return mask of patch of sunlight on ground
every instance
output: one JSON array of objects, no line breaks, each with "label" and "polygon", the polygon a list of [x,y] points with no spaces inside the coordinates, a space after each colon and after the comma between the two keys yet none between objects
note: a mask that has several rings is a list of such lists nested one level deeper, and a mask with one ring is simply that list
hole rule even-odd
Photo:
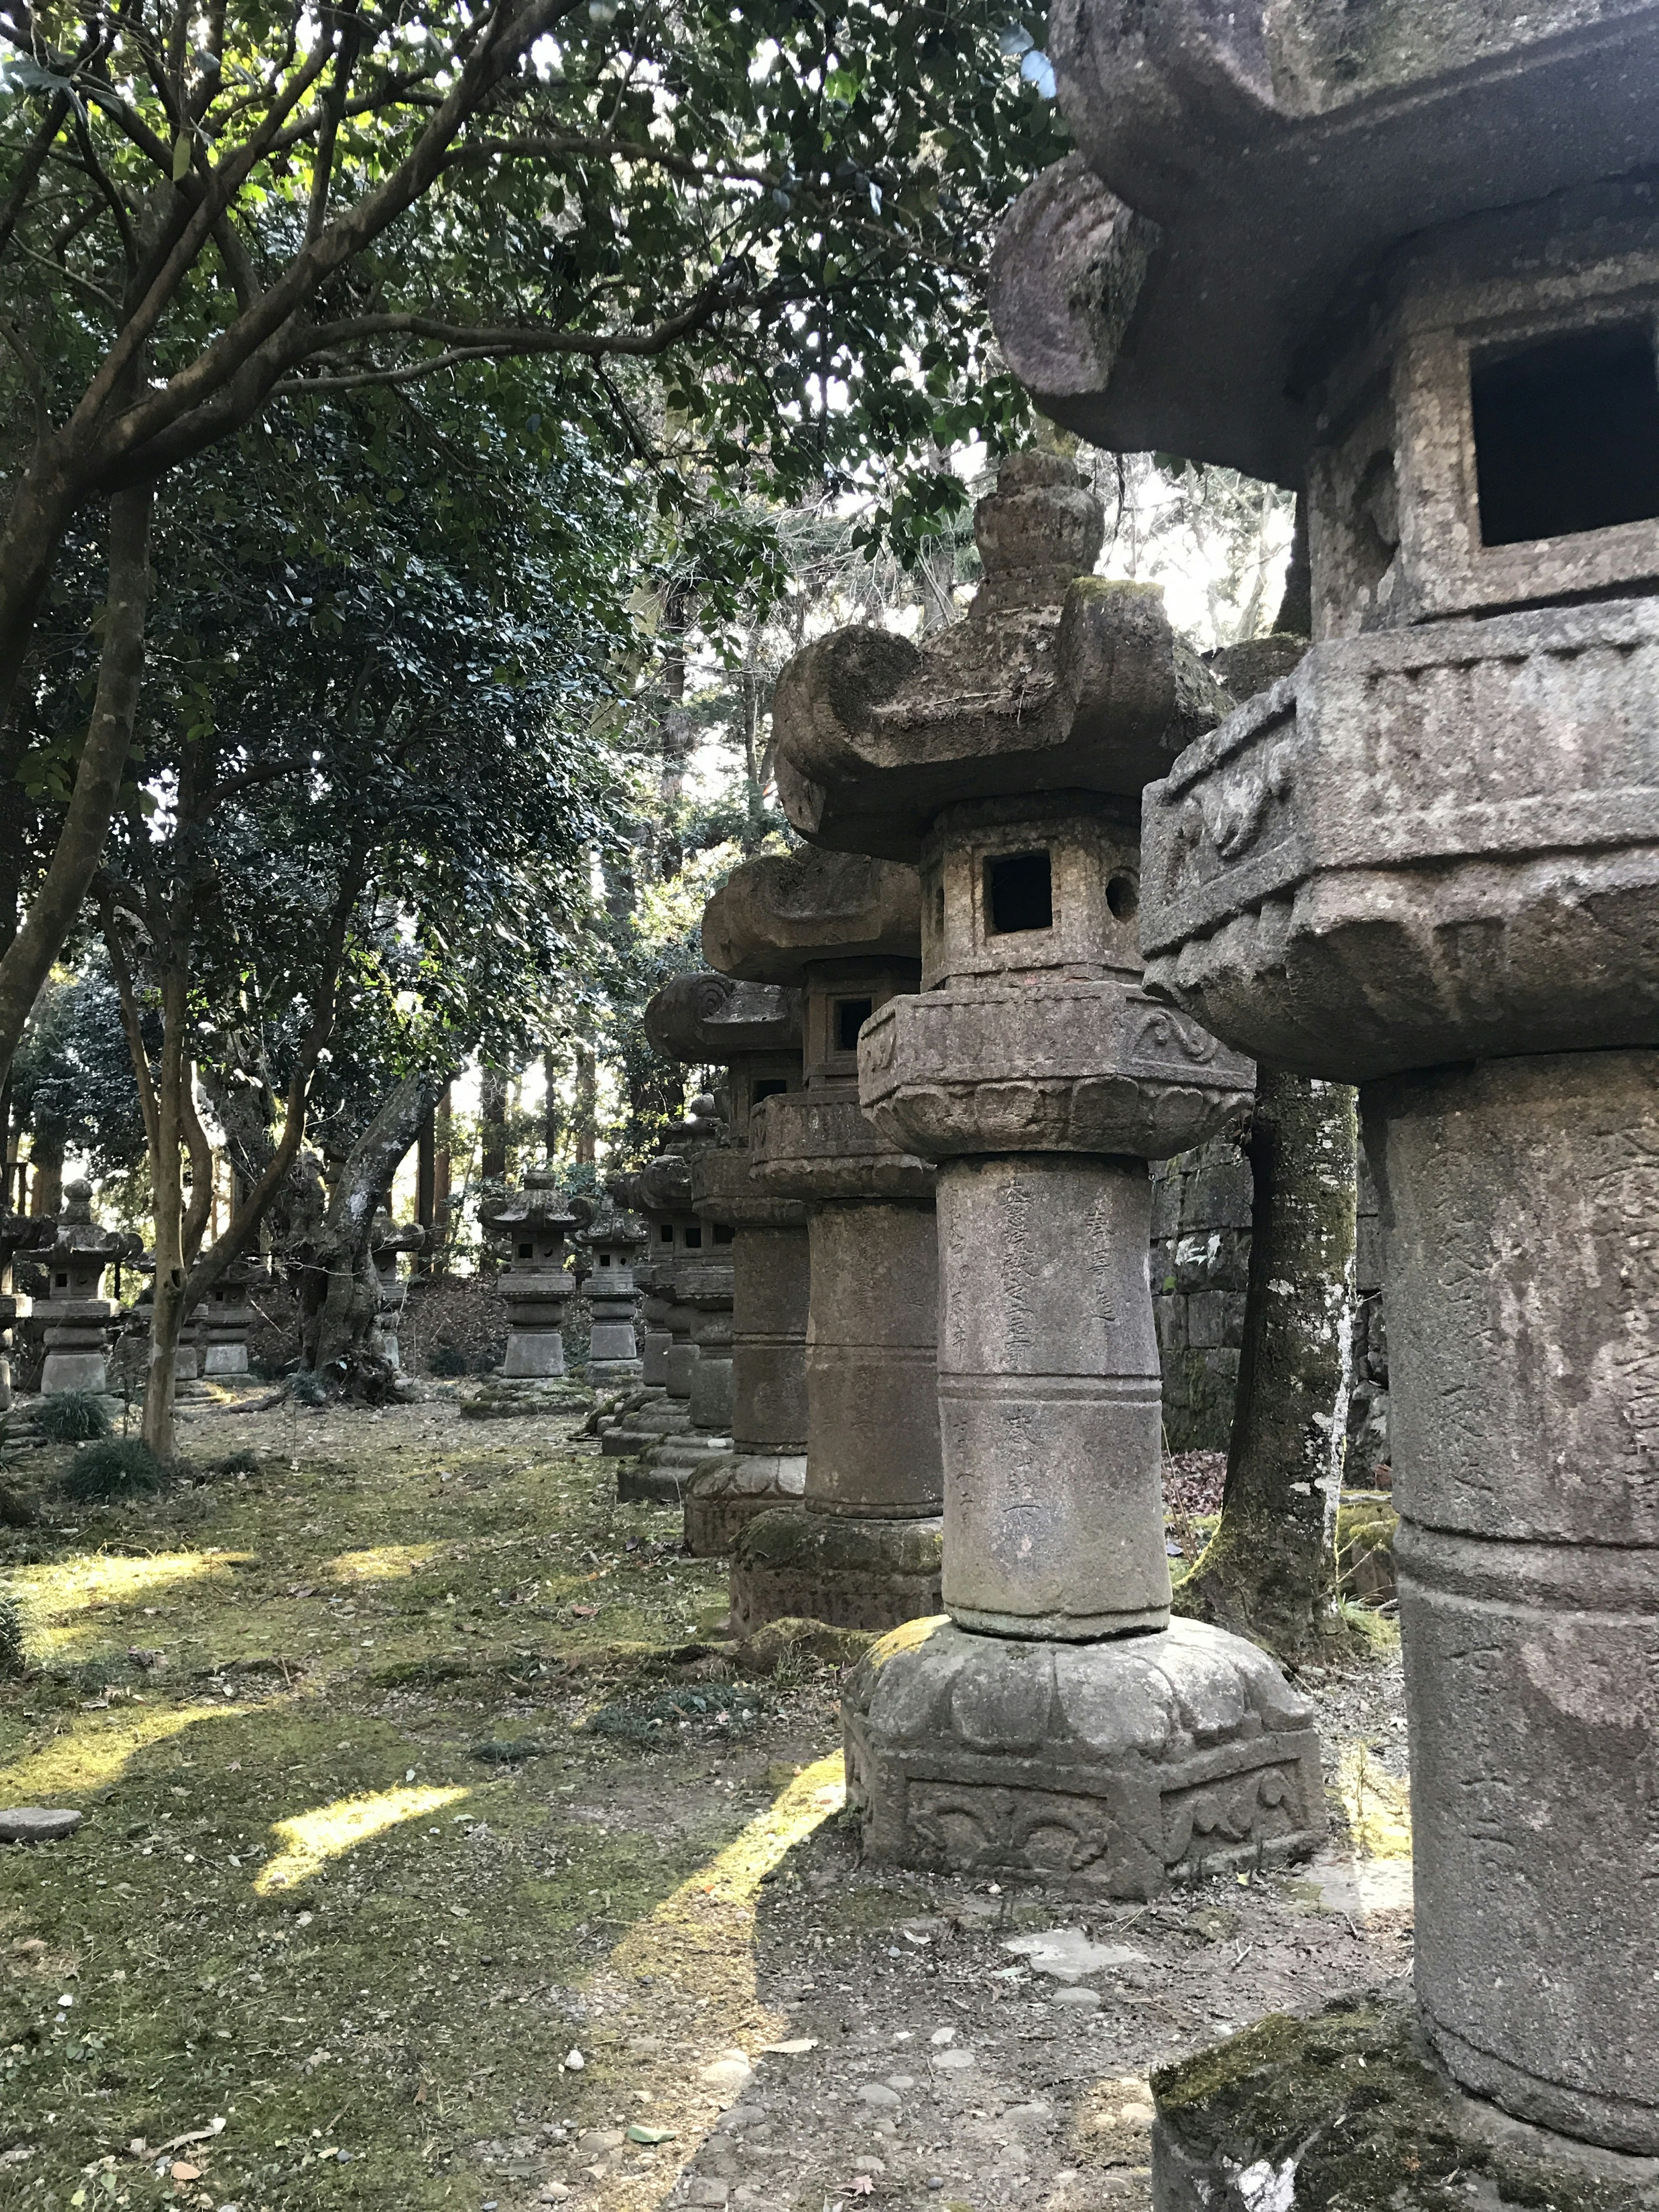
[{"label": "patch of sunlight on ground", "polygon": [[1373,1759],[1365,1743],[1352,1741],[1344,1749],[1339,1764],[1337,1790],[1357,1850],[1378,1859],[1410,1858],[1413,1848],[1408,1783],[1390,1774]]},{"label": "patch of sunlight on ground", "polygon": [[337,1578],[347,1580],[389,1580],[409,1575],[437,1555],[443,1547],[434,1542],[412,1545],[392,1544],[343,1553],[327,1563],[325,1571]]},{"label": "patch of sunlight on ground", "polygon": [[87,1717],[40,1750],[0,1770],[0,1802],[53,1802],[99,1791],[118,1779],[136,1753],[200,1722],[239,1717],[246,1709],[234,1705],[219,1704]]},{"label": "patch of sunlight on ground", "polygon": [[471,1794],[466,1787],[410,1788],[344,1799],[273,1824],[273,1832],[289,1848],[266,1863],[252,1883],[259,1895],[298,1885],[328,1862],[401,1823],[440,1811]]},{"label": "patch of sunlight on ground", "polygon": [[[787,2020],[761,2004],[756,1979],[754,1940],[757,1901],[763,1878],[845,1802],[844,1762],[839,1751],[813,1763],[793,1778],[770,1808],[624,1936],[611,1955],[610,1966],[635,1984],[629,1999],[642,2030],[652,2025],[655,1982],[665,1975],[699,2004],[701,2032],[712,2042],[724,2041],[740,2076],[745,2054],[788,2033]],[[662,2203],[726,2103],[738,2093],[734,2079],[716,2080],[718,2063],[688,2081],[678,2063],[652,2081],[647,2117],[675,2138],[670,2160],[660,2169],[618,2176],[608,2193],[609,2203],[627,2212],[649,2212]]]},{"label": "patch of sunlight on ground", "polygon": [[71,1638],[73,1628],[51,1626],[72,1622],[74,1616],[94,1607],[123,1603],[151,1595],[176,1583],[228,1577],[234,1566],[250,1563],[252,1553],[226,1552],[188,1552],[129,1558],[100,1553],[82,1553],[58,1564],[24,1568],[15,1577],[38,1642],[47,1650],[58,1649]]}]

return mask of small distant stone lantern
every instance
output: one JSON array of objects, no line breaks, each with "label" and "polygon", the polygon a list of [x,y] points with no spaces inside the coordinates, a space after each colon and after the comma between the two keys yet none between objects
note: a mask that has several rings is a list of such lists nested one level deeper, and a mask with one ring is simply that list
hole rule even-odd
[{"label": "small distant stone lantern", "polygon": [[79,1179],[67,1185],[55,1242],[40,1255],[47,1279],[46,1294],[37,1308],[37,1317],[44,1327],[45,1355],[40,1387],[46,1395],[74,1389],[102,1393],[107,1387],[107,1346],[118,1310],[100,1295],[104,1273],[129,1248],[121,1233],[105,1230],[92,1219],[90,1183]]},{"label": "small distant stone lantern", "polygon": [[246,1376],[249,1371],[249,1339],[254,1317],[249,1293],[256,1273],[252,1264],[246,1258],[239,1258],[228,1267],[198,1308],[204,1337],[201,1370],[204,1378]]},{"label": "small distant stone lantern", "polygon": [[805,1486],[807,1417],[805,1367],[809,1264],[806,1206],[763,1188],[754,1175],[749,1132],[755,1109],[769,1097],[802,1086],[801,1012],[799,992],[703,971],[672,979],[654,997],[646,1019],[650,1042],[666,1056],[726,1068],[726,1144],[701,1150],[692,1165],[691,1202],[716,1239],[730,1238],[733,1273],[732,1448],[696,1469],[685,1497],[685,1541],[695,1556],[722,1556],[745,1521],[770,1508],[799,1503]]},{"label": "small distant stone lantern", "polygon": [[[1410,2045],[1411,2092],[1364,2185],[1379,2203],[1427,2201],[1418,2156],[1431,2128],[1441,2174],[1475,2166],[1494,2202],[1511,2199],[1492,2163],[1501,2124],[1452,2087],[1533,2123],[1526,2190],[1540,2203],[1589,2195],[1585,2149],[1659,2155],[1659,1503],[1653,1426],[1659,1250],[1659,359],[1656,356],[1659,12],[1650,6],[1395,11],[1150,1],[1134,9],[1056,9],[1052,52],[1079,152],[1024,194],[999,246],[996,316],[1014,367],[1049,410],[1106,446],[1169,448],[1306,488],[1314,643],[1299,666],[1192,746],[1146,794],[1143,936],[1147,988],[1238,1048],[1314,1078],[1356,1083],[1380,1202],[1401,1621],[1411,1743],[1417,2008],[1444,2085]],[[1323,2205],[1313,2069],[1280,2041],[1290,2100],[1248,2095],[1249,2051],[1212,2059],[1163,2106],[1154,2155],[1163,2205],[1220,2202],[1266,2137],[1296,2148],[1297,2207]],[[1380,2065],[1365,2127],[1382,2142],[1395,2092]]]},{"label": "small distant stone lantern", "polygon": [[492,1236],[507,1245],[507,1265],[495,1285],[508,1312],[509,1336],[501,1372],[506,1379],[552,1379],[565,1374],[565,1360],[562,1327],[565,1308],[576,1286],[566,1267],[566,1239],[577,1218],[557,1194],[556,1176],[543,1170],[526,1173],[520,1190],[480,1209],[480,1220]]},{"label": "small distant stone lantern", "polygon": [[398,1227],[386,1206],[378,1208],[371,1225],[370,1254],[378,1284],[379,1309],[369,1338],[369,1349],[386,1360],[394,1371],[402,1371],[399,1327],[409,1294],[409,1281],[400,1273],[399,1261],[402,1254],[414,1255],[429,1248],[431,1231],[416,1222]]},{"label": "small distant stone lantern", "polygon": [[634,1173],[613,1178],[608,1187],[615,1197],[646,1218],[650,1242],[640,1265],[640,1281],[653,1294],[668,1340],[664,1399],[641,1405],[603,1436],[602,1449],[607,1455],[636,1457],[642,1464],[619,1474],[618,1497],[678,1501],[696,1461],[728,1448],[732,1400],[731,1328],[732,1281],[729,1237],[719,1245],[692,1206],[692,1163],[702,1152],[720,1143],[725,1133],[713,1098],[701,1094],[691,1100],[685,1119],[667,1130],[662,1152]]},{"label": "small distant stone lantern", "polygon": [[1231,703],[1170,629],[1158,590],[1089,576],[1103,534],[1100,507],[1066,460],[1030,453],[1008,460],[975,520],[986,576],[967,618],[920,647],[881,630],[838,632],[799,654],[781,677],[774,708],[780,794],[794,825],[817,840],[921,862],[922,990],[892,998],[866,1024],[858,1046],[860,1103],[889,1142],[936,1160],[941,1307],[937,1379],[945,1479],[944,1603],[950,1616],[876,1648],[844,1700],[850,1796],[865,1809],[866,1850],[901,1863],[1060,1877],[1104,1894],[1149,1896],[1201,1867],[1252,1866],[1313,1848],[1325,1827],[1317,1750],[1306,1706],[1256,1648],[1207,1625],[1170,1621],[1161,1475],[1160,1379],[1148,1270],[1152,1190],[1147,1162],[1198,1145],[1248,1109],[1255,1069],[1139,989],[1138,797],[1142,782]]},{"label": "small distant stone lantern", "polygon": [[635,1315],[639,1298],[635,1264],[648,1246],[648,1225],[607,1194],[596,1203],[578,1198],[571,1202],[580,1218],[586,1214],[574,1240],[589,1263],[582,1287],[592,1315],[587,1382],[599,1389],[612,1389],[641,1380],[642,1365],[635,1337]]},{"label": "small distant stone lantern", "polygon": [[878,1133],[860,1110],[857,1096],[858,1034],[874,1011],[918,981],[921,928],[915,871],[877,860],[811,852],[756,858],[735,872],[704,910],[703,952],[723,972],[750,981],[799,987],[804,993],[804,1087],[767,1097],[750,1112],[751,1176],[767,1192],[808,1206],[807,1462],[801,1505],[756,1515],[733,1542],[732,1622],[742,1632],[781,1615],[799,1614],[848,1626],[888,1628],[938,1606],[940,1479],[935,1368],[937,1259],[931,1165]]}]

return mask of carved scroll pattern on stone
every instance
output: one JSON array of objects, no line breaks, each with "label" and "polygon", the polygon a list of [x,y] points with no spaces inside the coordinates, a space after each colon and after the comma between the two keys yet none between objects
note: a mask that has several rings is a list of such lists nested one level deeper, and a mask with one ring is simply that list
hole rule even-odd
[{"label": "carved scroll pattern on stone", "polygon": [[1191,1066],[1205,1066],[1213,1061],[1222,1048],[1218,1039],[1191,1020],[1168,1009],[1158,1008],[1146,1015],[1134,1029],[1127,1058],[1130,1067],[1142,1057],[1151,1060],[1175,1060]]},{"label": "carved scroll pattern on stone", "polygon": [[1127,1874],[1132,1880],[1144,1857],[1151,1856],[1146,1840],[1128,1833],[1108,1802],[1098,1797],[1036,1790],[1012,1790],[992,1784],[911,1781],[908,1798],[908,1826],[920,1853],[958,1869],[982,1865],[1059,1875],[1085,1875],[1120,1894],[1127,1893],[1116,1886]]},{"label": "carved scroll pattern on stone", "polygon": [[1308,1825],[1297,1768],[1288,1764],[1259,1768],[1249,1773],[1167,1793],[1163,1799],[1164,1857],[1168,1868],[1221,1851],[1236,1852],[1240,1845],[1263,1844],[1293,1833]]},{"label": "carved scroll pattern on stone", "polygon": [[1182,845],[1195,848],[1206,842],[1225,862],[1238,860],[1259,841],[1276,807],[1289,800],[1295,781],[1294,747],[1289,739],[1282,739],[1229,769],[1218,772],[1192,791],[1182,811],[1179,835]]}]

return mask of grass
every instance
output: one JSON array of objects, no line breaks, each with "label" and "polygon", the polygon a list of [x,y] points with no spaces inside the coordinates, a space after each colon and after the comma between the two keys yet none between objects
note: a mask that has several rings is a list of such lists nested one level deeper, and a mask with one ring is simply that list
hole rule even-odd
[{"label": "grass", "polygon": [[[0,2203],[33,2208],[234,2204],[240,2212],[531,2205],[502,2167],[572,2130],[629,2119],[676,2130],[678,2146],[634,2148],[606,2202],[654,2206],[714,2112],[693,2064],[629,2054],[672,2026],[712,2049],[779,2031],[757,2006],[749,1939],[758,1881],[836,1802],[835,1777],[815,1768],[747,1799],[702,1786],[754,1692],[707,1682],[685,1691],[668,1656],[723,1587],[722,1566],[678,1556],[678,1515],[609,1503],[611,1468],[558,1448],[575,1425],[530,1420],[469,1435],[451,1410],[308,1414],[289,1407],[246,1423],[263,1473],[222,1473],[141,1499],[68,1505],[53,1491],[69,1452],[36,1454],[43,1525],[0,1534],[0,1572],[23,1612],[32,1672],[0,1686],[0,1802],[72,1804],[89,1817],[66,1844],[0,1852]],[[834,1744],[831,1672],[795,1698],[795,1764]],[[587,1725],[608,1711],[647,1725],[611,1738]],[[763,1692],[771,1749],[787,1729],[772,1683]],[[131,2151],[208,2132],[162,2156]]]}]

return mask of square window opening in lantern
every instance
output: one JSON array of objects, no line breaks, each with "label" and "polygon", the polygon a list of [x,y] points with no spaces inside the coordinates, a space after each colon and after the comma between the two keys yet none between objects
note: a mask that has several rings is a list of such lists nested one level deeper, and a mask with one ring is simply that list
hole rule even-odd
[{"label": "square window opening in lantern", "polygon": [[1046,848],[1034,851],[1000,854],[988,859],[985,864],[985,908],[989,934],[999,935],[1048,930],[1054,925],[1051,856]]},{"label": "square window opening in lantern", "polygon": [[836,1048],[840,1051],[851,1052],[857,1050],[860,1030],[873,1012],[873,1000],[866,998],[838,1000],[835,1004]]},{"label": "square window opening in lantern", "polygon": [[1490,547],[1575,535],[1659,517],[1659,374],[1653,328],[1644,324],[1556,334],[1516,347],[1477,351],[1471,358],[1471,398],[1481,542]]}]

